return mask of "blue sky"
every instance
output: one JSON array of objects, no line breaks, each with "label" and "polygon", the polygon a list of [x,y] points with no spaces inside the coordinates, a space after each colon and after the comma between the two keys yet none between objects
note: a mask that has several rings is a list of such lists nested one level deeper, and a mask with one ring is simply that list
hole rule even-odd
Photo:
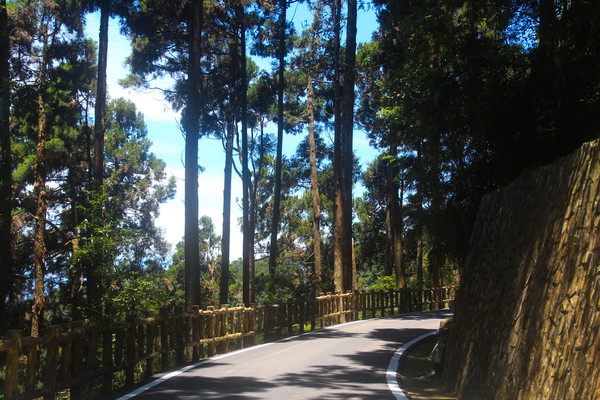
[{"label": "blue sky", "polygon": [[[173,246],[182,239],[184,230],[184,206],[183,202],[184,176],[183,160],[184,140],[178,125],[179,114],[171,110],[159,91],[149,92],[141,92],[120,87],[117,81],[126,75],[127,71],[123,63],[129,51],[129,42],[124,36],[120,35],[117,21],[112,19],[110,23],[107,83],[110,98],[122,97],[131,100],[144,115],[149,137],[153,144],[151,150],[167,164],[168,173],[177,179],[177,194],[175,198],[161,206],[161,214],[156,223],[164,230],[166,238]],[[199,178],[199,193],[200,215],[209,215],[212,219],[218,235],[222,229],[223,177],[224,157],[221,142],[213,139],[202,139],[199,143],[199,163],[204,169]],[[237,221],[241,216],[241,209],[236,205],[241,204],[241,181],[234,176],[232,199],[234,203],[232,207],[232,222],[231,259],[241,258],[242,236]],[[377,26],[375,14],[371,9],[359,10],[357,39],[359,43],[368,42]],[[378,151],[370,147],[364,133],[356,129],[354,136],[354,151],[359,158],[363,168],[378,155]],[[288,10],[288,18],[292,18],[298,30],[309,23],[310,15],[302,5],[297,8]],[[302,139],[304,135],[284,135],[284,154],[289,155],[295,153],[297,143]],[[87,18],[86,35],[97,41],[98,35],[98,14],[90,14]],[[271,133],[276,133],[276,125],[266,128]],[[357,187],[354,193],[362,191],[362,187]],[[268,61],[258,65],[269,65]],[[161,84],[168,86],[168,81]]]}]

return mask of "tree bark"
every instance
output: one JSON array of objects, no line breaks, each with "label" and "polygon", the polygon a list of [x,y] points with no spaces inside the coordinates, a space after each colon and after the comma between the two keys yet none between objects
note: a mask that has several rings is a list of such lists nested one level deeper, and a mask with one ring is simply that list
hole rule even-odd
[{"label": "tree bark", "polygon": [[333,246],[334,286],[335,292],[340,293],[344,291],[343,284],[343,269],[342,248],[343,244],[342,237],[343,216],[342,191],[342,177],[341,172],[343,167],[341,157],[342,147],[341,149],[342,112],[341,114],[342,93],[340,63],[340,51],[341,43],[340,39],[341,31],[341,0],[334,0],[334,3],[332,12],[334,20],[334,54],[333,65],[334,75],[333,79],[334,93],[334,158],[333,162],[334,178],[333,230]]},{"label": "tree bark", "polygon": [[[221,247],[222,251],[221,262],[220,285],[220,304],[229,304],[229,278],[230,256],[231,216],[231,195],[232,175],[233,153],[233,139],[235,127],[235,114],[232,108],[227,125],[227,135],[225,145],[224,191],[223,192],[223,222]],[[233,100],[233,97],[230,97],[230,104]]]},{"label": "tree bark", "polygon": [[0,0],[0,275],[3,279],[0,279],[0,331],[7,320],[8,305],[7,300],[12,285],[13,265],[12,236],[11,232],[12,220],[12,156],[10,140],[10,79],[9,74],[10,48],[8,30],[8,20],[5,0]]},{"label": "tree bark", "polygon": [[416,220],[417,242],[416,267],[416,272],[417,288],[422,291],[423,287],[423,222],[423,180],[424,178],[423,173],[421,144],[419,144],[417,150],[417,165],[418,171],[416,187],[416,196],[417,210],[418,214]]},{"label": "tree bark", "polygon": [[389,222],[388,229],[390,233],[391,242],[391,255],[392,255],[394,271],[396,275],[396,289],[403,289],[406,285],[406,280],[405,271],[403,263],[402,233],[403,229],[402,212],[402,201],[399,195],[399,181],[400,177],[397,156],[397,145],[394,137],[390,140],[389,152],[388,173],[388,183],[387,190],[389,217]]},{"label": "tree bark", "polygon": [[186,137],[185,142],[185,236],[184,241],[185,267],[185,306],[188,311],[195,305],[200,305],[200,274],[198,216],[198,150],[200,107],[200,65],[201,51],[200,38],[202,22],[203,6],[203,0],[193,0],[189,32],[188,91],[187,105],[184,110],[183,123]]},{"label": "tree bark", "polygon": [[220,286],[220,304],[229,304],[230,253],[231,233],[231,192],[232,178],[233,156],[233,148],[234,136],[236,132],[236,119],[238,108],[237,93],[238,89],[236,84],[239,70],[239,43],[237,33],[230,44],[230,52],[231,56],[230,67],[230,82],[227,130],[227,136],[225,142],[225,153],[223,213],[222,243],[221,248],[222,252],[221,263]]},{"label": "tree bark", "polygon": [[246,54],[246,31],[244,20],[245,13],[244,6],[240,4],[237,7],[237,15],[240,32],[240,55],[239,72],[241,76],[241,86],[239,90],[240,100],[241,123],[242,145],[242,179],[243,193],[242,204],[243,214],[242,218],[243,234],[243,300],[246,305],[255,303],[254,282],[254,261],[253,248],[254,244],[252,239],[253,235],[251,231],[250,216],[250,189],[251,185],[250,178],[248,140],[247,111],[247,90],[248,84]]},{"label": "tree bark", "polygon": [[[99,45],[98,60],[97,83],[97,89],[94,115],[93,156],[91,168],[92,172],[92,180],[91,185],[92,191],[98,195],[97,200],[104,198],[101,195],[104,176],[104,142],[106,122],[106,107],[107,85],[106,81],[108,42],[109,4],[109,0],[103,0],[100,10]],[[86,278],[87,294],[87,303],[89,309],[99,308],[101,293],[100,281],[101,267],[104,263],[102,259],[104,255],[102,253],[96,255],[93,260],[88,261]],[[104,205],[100,204],[99,208],[95,211],[100,214],[91,216],[99,221],[104,221]]]},{"label": "tree bark", "polygon": [[47,28],[43,28],[42,36],[43,40],[42,55],[38,71],[37,106],[38,119],[36,153],[36,162],[34,166],[34,192],[36,197],[35,224],[33,236],[33,267],[35,275],[32,312],[31,337],[40,337],[43,313],[45,303],[45,271],[46,249],[45,227],[46,223],[48,202],[46,184],[47,175],[46,152],[46,131],[47,119],[44,95],[46,90],[46,79],[48,36]]},{"label": "tree bark", "polygon": [[93,190],[100,191],[103,183],[104,173],[104,141],[106,122],[106,107],[107,85],[106,77],[107,65],[108,39],[109,10],[110,0],[103,0],[100,11],[99,45],[98,60],[97,83],[97,89],[95,107],[95,115],[93,151],[94,156],[93,161]]},{"label": "tree bark", "polygon": [[[338,177],[336,181],[336,198],[334,234],[337,238],[333,244],[339,248],[334,253],[334,257],[337,257],[338,268],[341,272],[341,277],[337,276],[336,285],[336,291],[343,292],[353,289],[352,252],[352,206],[353,156],[352,144],[353,134],[354,100],[356,38],[357,24],[357,0],[349,0],[346,31],[346,38],[343,79],[343,86],[342,121],[340,134],[336,141],[338,145],[337,156],[337,168],[334,167],[334,175],[337,171]],[[334,154],[334,164],[336,162]]]},{"label": "tree bark", "polygon": [[[76,188],[77,178],[71,168],[67,179],[69,183],[70,193],[71,198],[69,202],[73,235],[71,242],[71,254],[76,255],[80,249],[80,233],[78,227],[80,223],[79,210],[81,204],[78,198]],[[69,270],[69,285],[70,287],[69,294],[71,309],[71,320],[76,321],[81,319],[80,306],[80,297],[82,289],[82,270],[80,264],[71,263]]]},{"label": "tree bark", "polygon": [[312,76],[309,72],[307,87],[307,98],[308,120],[309,127],[308,131],[309,153],[311,191],[313,215],[312,217],[313,233],[314,271],[314,279],[315,293],[319,293],[322,276],[322,266],[321,243],[320,227],[321,217],[320,197],[317,171],[315,129],[314,100],[314,90],[313,85]]},{"label": "tree bark", "polygon": [[286,31],[285,33],[286,20],[287,0],[280,0],[281,6],[281,11],[279,23],[280,34],[279,41],[279,46],[278,87],[277,142],[276,155],[275,176],[273,206],[273,213],[271,222],[269,264],[269,272],[272,277],[275,273],[278,253],[277,237],[279,232],[281,193],[282,148],[283,141],[284,123],[284,91],[285,81],[284,77],[285,67],[285,56],[286,52],[285,45]]}]

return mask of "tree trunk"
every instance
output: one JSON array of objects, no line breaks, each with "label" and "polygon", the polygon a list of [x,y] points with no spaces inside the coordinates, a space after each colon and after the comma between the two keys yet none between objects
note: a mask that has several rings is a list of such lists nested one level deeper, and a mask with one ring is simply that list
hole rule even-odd
[{"label": "tree trunk", "polygon": [[[393,242],[391,224],[392,226],[392,213],[389,194],[386,194],[386,208],[385,212],[386,238],[385,244],[384,267],[384,276],[390,276],[394,271]],[[389,181],[388,184],[389,187]]]},{"label": "tree trunk", "polygon": [[7,320],[8,305],[7,300],[12,285],[13,267],[12,234],[11,235],[12,215],[12,157],[10,139],[10,127],[9,123],[10,113],[10,85],[9,70],[10,50],[8,30],[8,20],[5,0],[0,0],[0,275],[3,279],[0,279],[0,331]]},{"label": "tree trunk", "polygon": [[[223,203],[223,218],[222,241],[221,247],[222,251],[221,262],[220,285],[220,304],[229,304],[229,278],[230,256],[231,209],[231,195],[232,175],[233,153],[233,139],[235,127],[235,114],[231,106],[231,113],[227,126],[227,135],[225,145],[225,157]],[[230,104],[233,100],[233,96],[230,96]]]},{"label": "tree trunk", "polygon": [[93,171],[93,190],[100,191],[103,183],[104,175],[104,141],[106,122],[106,107],[107,85],[106,79],[108,43],[108,34],[109,12],[110,0],[104,0],[101,5],[99,36],[98,71],[97,72],[97,89],[95,107],[95,117],[93,151],[94,156],[92,169]]},{"label": "tree trunk", "polygon": [[391,247],[391,252],[393,261],[394,271],[396,275],[396,289],[403,289],[406,285],[406,280],[405,271],[403,263],[402,233],[403,229],[402,208],[401,198],[399,196],[399,181],[400,177],[397,156],[397,145],[394,137],[392,138],[389,151],[388,174],[388,184],[387,188],[388,192],[388,208],[390,217],[388,229],[392,240]]},{"label": "tree trunk", "polygon": [[260,132],[258,162],[257,166],[253,167],[254,177],[254,183],[250,183],[249,188],[250,197],[249,200],[249,227],[248,232],[251,245],[249,249],[249,269],[252,280],[252,288],[254,285],[254,279],[256,266],[254,248],[256,229],[256,223],[258,216],[257,204],[258,198],[258,184],[262,179],[262,172],[264,167],[265,155],[265,149],[264,142],[265,138],[264,133],[264,122],[261,120],[260,127]]},{"label": "tree trunk", "polygon": [[231,233],[231,192],[232,178],[233,156],[233,148],[234,136],[236,132],[236,118],[238,109],[237,94],[238,89],[236,85],[239,68],[239,43],[237,33],[233,38],[230,47],[231,60],[230,69],[230,82],[227,130],[227,135],[225,143],[225,159],[224,178],[222,243],[221,248],[222,252],[221,263],[220,286],[220,304],[229,304],[230,253]]},{"label": "tree trunk", "polygon": [[32,314],[31,337],[40,337],[43,313],[45,303],[45,268],[46,248],[45,227],[46,223],[48,202],[46,184],[47,175],[46,154],[46,108],[44,99],[46,76],[48,36],[47,32],[42,32],[43,40],[42,55],[38,73],[37,104],[38,120],[36,154],[36,162],[34,166],[34,191],[36,198],[35,224],[33,236],[33,267],[35,276],[34,285]]},{"label": "tree trunk", "polygon": [[307,87],[307,99],[308,123],[309,127],[308,131],[309,153],[311,191],[313,215],[312,217],[313,233],[314,271],[314,279],[315,293],[319,293],[320,289],[322,270],[321,240],[320,229],[321,216],[320,197],[317,170],[316,151],[315,128],[314,103],[314,92],[312,76],[309,72]]},{"label": "tree trunk", "polygon": [[186,136],[185,141],[185,234],[184,242],[185,267],[185,307],[189,311],[193,305],[200,305],[200,274],[198,216],[198,150],[200,107],[200,64],[201,52],[200,39],[203,9],[203,0],[193,0],[189,34],[188,95],[186,107],[183,114],[183,124]]},{"label": "tree trunk", "polygon": [[341,140],[342,120],[341,106],[342,100],[342,92],[340,66],[340,54],[339,50],[341,46],[340,40],[341,30],[341,0],[334,0],[334,4],[332,12],[334,19],[334,55],[333,64],[334,76],[333,80],[334,92],[334,159],[333,163],[334,177],[333,231],[333,247],[334,287],[335,292],[340,293],[344,291],[343,274],[343,265],[342,250],[343,242],[342,231],[343,227],[342,180]]},{"label": "tree trunk", "polygon": [[[98,59],[97,86],[93,142],[92,179],[91,185],[92,191],[98,195],[97,200],[103,199],[101,195],[104,176],[104,142],[106,122],[106,105],[107,87],[106,78],[107,62],[109,10],[110,4],[109,0],[104,0],[101,5],[100,10],[99,45]],[[96,255],[93,260],[88,261],[86,278],[87,292],[87,303],[89,309],[99,308],[101,293],[100,285],[101,277],[101,266],[104,265],[103,253]],[[96,211],[97,215],[91,216],[103,222],[104,205],[101,203]]]},{"label": "tree trunk", "polygon": [[248,84],[246,54],[246,43],[245,11],[243,5],[237,5],[237,18],[239,23],[240,35],[240,55],[239,72],[241,76],[241,86],[239,90],[240,100],[242,147],[242,179],[243,193],[242,204],[243,214],[242,218],[243,240],[243,300],[246,305],[255,303],[254,282],[254,270],[253,266],[254,262],[253,248],[254,244],[252,239],[253,235],[251,231],[250,216],[250,203],[249,199],[251,182],[250,181],[248,139],[247,114],[247,88]]},{"label": "tree trunk", "polygon": [[[67,179],[69,183],[70,193],[71,198],[69,202],[71,215],[73,235],[71,242],[71,255],[77,255],[80,249],[80,233],[78,227],[80,223],[79,210],[81,204],[79,200],[76,189],[77,179],[71,167]],[[69,281],[70,287],[69,294],[71,309],[71,320],[76,321],[81,319],[80,308],[80,296],[82,288],[82,272],[81,265],[71,262],[69,269]]]},{"label": "tree trunk", "polygon": [[269,272],[272,277],[275,273],[278,253],[277,238],[279,230],[281,195],[281,180],[282,158],[282,150],[284,126],[284,98],[283,100],[285,81],[284,77],[285,67],[285,53],[286,55],[285,43],[286,31],[285,33],[286,20],[287,0],[280,0],[281,4],[281,11],[279,23],[280,34],[279,41],[278,91],[277,140],[275,175],[273,206],[273,213],[271,222],[269,264]]},{"label": "tree trunk", "polygon": [[341,286],[336,287],[336,291],[344,292],[353,289],[352,252],[352,194],[353,172],[353,150],[352,146],[353,134],[354,100],[355,68],[355,60],[357,21],[357,0],[349,0],[347,21],[343,79],[342,123],[339,137],[338,164],[337,172],[339,176],[336,191],[337,214],[335,218],[337,230],[334,229],[334,236],[337,231],[338,239],[333,243],[339,247],[338,254],[342,272],[341,281]]}]

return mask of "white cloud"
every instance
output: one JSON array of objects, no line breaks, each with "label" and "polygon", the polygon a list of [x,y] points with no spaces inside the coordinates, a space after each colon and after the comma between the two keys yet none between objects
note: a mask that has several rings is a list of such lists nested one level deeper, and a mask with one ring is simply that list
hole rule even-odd
[{"label": "white cloud", "polygon": [[[156,224],[164,229],[166,240],[173,245],[181,241],[184,235],[184,169],[167,169],[168,176],[175,176],[177,180],[177,192],[175,198],[161,205],[159,218],[156,220]],[[199,216],[208,215],[212,220],[217,234],[221,236],[222,230],[223,180],[222,176],[204,173],[199,176]],[[231,241],[230,258],[234,260],[242,256],[242,235],[237,223],[242,213],[234,202],[231,211]],[[232,187],[232,203],[236,197],[241,197],[241,186],[238,179],[234,179]]]}]

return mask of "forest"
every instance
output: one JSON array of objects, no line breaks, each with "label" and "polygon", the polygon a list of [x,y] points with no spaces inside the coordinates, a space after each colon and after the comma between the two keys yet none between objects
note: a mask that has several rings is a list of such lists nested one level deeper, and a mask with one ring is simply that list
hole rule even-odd
[{"label": "forest", "polygon": [[[0,0],[0,331],[18,328],[38,337],[46,326],[75,320],[96,321],[104,315],[122,319],[126,314],[158,308],[275,302],[349,290],[437,287],[458,282],[479,203],[483,195],[508,183],[524,171],[549,162],[600,136],[600,3],[596,0],[141,0]],[[185,144],[185,238],[171,250],[156,222],[160,206],[175,195],[176,181],[166,173],[165,163],[151,152],[146,122],[132,101],[107,94],[108,24],[116,24],[131,43],[127,64],[130,73],[119,84],[142,90],[164,76],[174,83],[163,95],[180,115]],[[223,227],[198,213],[199,139],[212,137],[223,143]],[[362,171],[352,145],[354,129],[363,129],[380,155]],[[379,25],[370,42],[357,45],[357,9],[374,10]],[[289,10],[300,2],[313,14],[311,23],[298,29],[290,21]],[[242,220],[232,219],[232,180],[242,180]],[[243,231],[243,257],[230,260],[231,229]],[[304,138],[291,158],[281,154],[284,135],[293,133]],[[86,15],[99,14],[100,28],[97,38],[84,35]],[[270,59],[272,70],[260,69],[256,59]],[[360,183],[366,191],[353,199],[353,187]]]}]

